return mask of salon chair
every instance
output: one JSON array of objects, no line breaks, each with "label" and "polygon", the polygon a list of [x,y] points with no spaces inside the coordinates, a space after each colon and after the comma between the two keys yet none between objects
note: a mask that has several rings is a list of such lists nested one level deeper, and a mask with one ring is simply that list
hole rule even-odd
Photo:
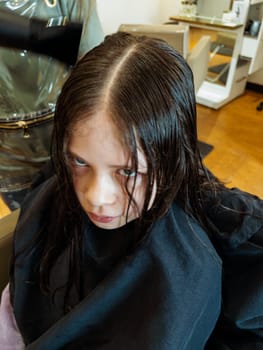
[{"label": "salon chair", "polygon": [[230,66],[230,62],[235,44],[236,38],[231,34],[222,32],[218,32],[216,39],[216,40],[211,43],[211,48],[210,61],[218,54],[227,58],[225,63],[221,63],[221,64],[209,67],[209,72],[215,74],[215,77],[207,77],[207,80],[214,83],[217,82],[221,81],[225,84],[227,74]]},{"label": "salon chair", "polygon": [[211,40],[210,36],[206,35],[203,35],[195,45],[187,57],[187,61],[192,70],[194,78],[195,90],[195,92],[197,92],[203,82],[207,77],[208,66],[210,58],[209,54],[211,45]]}]

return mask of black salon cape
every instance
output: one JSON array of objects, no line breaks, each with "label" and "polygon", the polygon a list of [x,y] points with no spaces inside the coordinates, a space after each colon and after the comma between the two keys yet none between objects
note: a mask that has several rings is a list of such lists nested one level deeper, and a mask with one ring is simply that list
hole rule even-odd
[{"label": "black salon cape", "polygon": [[[222,191],[217,197],[209,199],[207,205],[207,214],[214,226],[213,242],[223,262],[222,301],[222,308],[220,317],[206,349],[213,350],[263,350],[263,201],[257,197],[249,194],[238,189],[233,189],[230,191]],[[227,207],[233,210],[226,210]]]},{"label": "black salon cape", "polygon": [[[175,204],[166,215],[155,224],[146,240],[131,255],[126,255],[126,244],[131,238],[130,225],[116,230],[106,230],[98,229],[87,221],[85,240],[86,260],[82,268],[83,288],[87,295],[64,316],[62,310],[63,290],[55,299],[55,306],[49,297],[42,294],[38,288],[36,269],[39,259],[39,246],[26,259],[18,258],[14,267],[14,273],[10,278],[12,299],[16,320],[28,349],[44,350],[61,349],[150,350],[202,350],[213,329],[219,316],[221,304],[221,261],[204,231]],[[14,244],[15,254],[31,240],[47,218],[50,211],[56,211],[59,204],[53,194],[57,179],[53,177],[36,189],[32,196],[26,202],[16,230]],[[53,271],[52,288],[56,288],[66,279],[68,263],[67,250],[58,259]],[[72,300],[74,306],[74,294]]]}]

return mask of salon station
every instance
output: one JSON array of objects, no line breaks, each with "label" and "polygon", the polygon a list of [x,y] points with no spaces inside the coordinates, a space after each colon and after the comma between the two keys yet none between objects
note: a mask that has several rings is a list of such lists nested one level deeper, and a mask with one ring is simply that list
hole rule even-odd
[{"label": "salon station", "polygon": [[203,35],[203,32],[211,36],[211,40],[210,57],[208,65],[208,72],[205,80],[198,91],[197,98],[198,103],[217,109],[233,99],[243,93],[250,76],[257,73],[263,66],[263,26],[261,26],[263,13],[263,1],[256,0],[220,1],[199,0],[198,2],[192,1],[181,1],[181,9],[178,15],[169,17],[171,21],[176,21],[190,26],[190,28],[194,28],[193,35]]}]

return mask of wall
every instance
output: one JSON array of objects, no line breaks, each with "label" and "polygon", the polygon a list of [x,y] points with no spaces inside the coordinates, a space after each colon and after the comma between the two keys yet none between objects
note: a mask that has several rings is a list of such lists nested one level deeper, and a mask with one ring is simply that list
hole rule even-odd
[{"label": "wall", "polygon": [[123,23],[161,23],[169,21],[169,16],[177,14],[179,10],[180,0],[109,0],[97,0],[97,4],[98,12],[102,25],[105,34],[108,34],[114,32],[118,29],[119,25]]},{"label": "wall", "polygon": [[159,11],[160,24],[161,23],[167,22],[169,21],[169,17],[172,16],[178,15],[180,10],[180,5],[181,1],[179,0],[160,0]]},{"label": "wall", "polygon": [[159,23],[159,3],[161,0],[110,0],[97,0],[97,4],[98,12],[102,25],[105,34],[108,34],[114,32],[118,29],[119,25],[123,23]]}]

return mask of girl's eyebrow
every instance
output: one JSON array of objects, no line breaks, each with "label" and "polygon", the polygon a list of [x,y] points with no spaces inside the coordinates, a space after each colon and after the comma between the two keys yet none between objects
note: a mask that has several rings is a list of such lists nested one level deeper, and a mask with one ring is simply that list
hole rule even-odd
[{"label": "girl's eyebrow", "polygon": [[[78,158],[79,159],[84,162],[88,165],[90,164],[89,161],[81,156],[77,155],[76,153],[69,150],[67,150],[66,154],[70,157]],[[109,167],[112,168],[131,168],[131,164],[129,164],[129,161],[128,163],[118,164],[109,164]]]},{"label": "girl's eyebrow", "polygon": [[71,151],[67,149],[66,153],[65,151],[66,156],[77,158],[78,158],[86,163],[86,160],[82,157]]},{"label": "girl's eyebrow", "polygon": [[[112,168],[119,168],[123,169],[128,168],[126,169],[131,169],[133,168],[130,160],[129,159],[127,163],[111,164],[109,164],[109,167]],[[90,165],[89,161],[81,156],[75,153],[75,152],[68,149],[67,148],[66,154],[70,157],[78,158],[82,161],[86,163],[88,165]],[[147,171],[147,167],[140,157],[138,159],[138,171]]]}]

